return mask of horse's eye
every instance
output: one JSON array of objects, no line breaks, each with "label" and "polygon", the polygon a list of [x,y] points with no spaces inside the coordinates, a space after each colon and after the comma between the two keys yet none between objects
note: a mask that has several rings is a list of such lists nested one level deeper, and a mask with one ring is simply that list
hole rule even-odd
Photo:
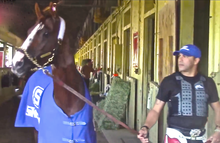
[{"label": "horse's eye", "polygon": [[44,36],[48,36],[49,34],[50,33],[46,32],[45,31]]}]

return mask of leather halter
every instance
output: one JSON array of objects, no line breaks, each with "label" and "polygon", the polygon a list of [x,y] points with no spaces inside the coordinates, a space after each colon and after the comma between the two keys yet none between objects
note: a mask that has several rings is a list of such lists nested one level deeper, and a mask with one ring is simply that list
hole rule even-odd
[{"label": "leather halter", "polygon": [[37,58],[35,57],[31,57],[27,52],[27,48],[22,48],[26,46],[27,47],[32,41],[36,33],[43,28],[44,28],[44,24],[42,22],[37,25],[32,31],[21,47],[15,49],[25,54],[28,59],[37,67],[33,69],[30,70],[34,71],[33,70],[41,69],[49,64],[53,62],[56,50],[62,45],[62,42],[64,37],[66,25],[64,19],[62,17],[58,17],[60,18],[60,27],[59,32],[57,38],[57,46],[50,52],[45,53],[39,56],[40,58],[44,58],[50,56],[47,60],[47,62],[46,62],[42,65],[41,65],[37,62]]}]

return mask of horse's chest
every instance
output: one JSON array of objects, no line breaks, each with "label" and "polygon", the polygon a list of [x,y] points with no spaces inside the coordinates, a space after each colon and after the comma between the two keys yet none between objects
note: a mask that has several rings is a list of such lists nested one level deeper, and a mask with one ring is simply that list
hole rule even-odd
[{"label": "horse's chest", "polygon": [[63,142],[67,141],[68,142],[76,140],[83,142],[87,140],[93,140],[91,135],[95,135],[94,128],[92,118],[92,108],[90,107],[86,104],[83,108],[83,109],[76,113],[72,116],[70,117],[65,114],[62,109],[57,106],[55,102],[55,100],[51,100],[50,98],[46,97],[42,99],[42,101],[40,115],[41,116],[39,132],[39,136],[43,139],[45,140],[50,139],[49,143],[50,142],[59,142],[57,141]]},{"label": "horse's chest", "polygon": [[82,103],[81,101],[77,101],[81,99],[70,99],[72,98],[68,99],[69,98],[65,99],[60,99],[55,96],[54,97],[54,101],[57,106],[61,109],[62,109],[62,110],[66,115],[70,117],[72,115],[73,115],[82,109],[85,104],[84,102]]}]

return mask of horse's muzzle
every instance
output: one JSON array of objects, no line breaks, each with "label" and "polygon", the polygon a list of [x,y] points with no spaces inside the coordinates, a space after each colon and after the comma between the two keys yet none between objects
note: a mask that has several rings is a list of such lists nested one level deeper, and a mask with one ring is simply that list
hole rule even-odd
[{"label": "horse's muzzle", "polygon": [[26,71],[24,69],[24,61],[19,61],[18,63],[17,61],[15,65],[12,65],[11,71],[19,77],[22,77],[25,73]]}]

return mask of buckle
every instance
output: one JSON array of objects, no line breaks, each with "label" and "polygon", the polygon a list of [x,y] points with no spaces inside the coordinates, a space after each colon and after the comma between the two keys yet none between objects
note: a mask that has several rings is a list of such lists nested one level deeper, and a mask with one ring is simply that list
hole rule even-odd
[{"label": "buckle", "polygon": [[197,137],[201,134],[201,130],[199,129],[191,129],[190,133],[191,139],[192,140],[196,140]]}]

